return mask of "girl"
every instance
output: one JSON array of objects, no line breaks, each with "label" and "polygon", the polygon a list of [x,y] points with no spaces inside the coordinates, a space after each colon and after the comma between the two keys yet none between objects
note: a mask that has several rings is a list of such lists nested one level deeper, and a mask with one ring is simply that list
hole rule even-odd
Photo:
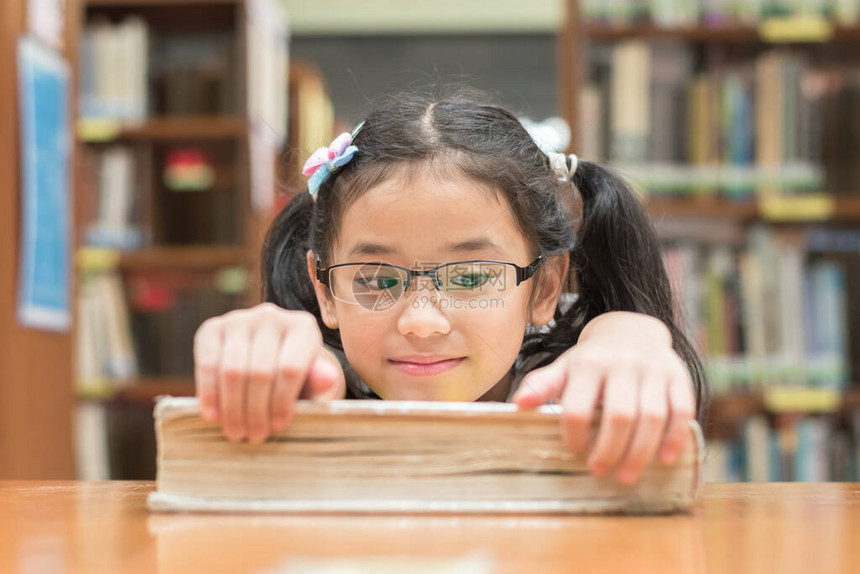
[{"label": "girl", "polygon": [[[207,320],[195,337],[195,377],[204,417],[219,422],[230,440],[261,441],[293,420],[296,399],[492,400],[513,402],[526,409],[554,400],[560,404],[560,428],[565,444],[581,454],[592,445],[588,467],[598,476],[615,471],[618,481],[634,482],[653,456],[671,465],[683,447],[691,417],[705,420],[708,395],[701,362],[673,319],[670,289],[650,220],[624,181],[598,165],[542,151],[512,112],[462,93],[437,100],[419,93],[389,98],[352,135],[343,133],[328,149],[320,149],[305,166],[309,193],[299,195],[280,213],[269,230],[263,253],[264,304]],[[602,421],[593,444],[588,432],[598,404],[602,405]],[[570,267],[575,275],[576,296],[562,297]]]}]

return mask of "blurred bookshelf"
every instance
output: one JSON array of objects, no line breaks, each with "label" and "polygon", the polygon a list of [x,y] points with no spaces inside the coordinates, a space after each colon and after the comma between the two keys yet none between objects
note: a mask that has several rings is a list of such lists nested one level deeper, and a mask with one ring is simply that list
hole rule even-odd
[{"label": "blurred bookshelf", "polygon": [[126,122],[99,118],[79,120],[76,129],[78,137],[81,141],[90,144],[108,144],[120,141],[190,141],[228,139],[238,139],[248,136],[244,118],[226,116],[172,117],[149,118],[136,122]]},{"label": "blurred bookshelf", "polygon": [[860,246],[860,156],[856,126],[860,111],[860,2],[682,3],[570,1],[559,38],[560,61],[571,62],[561,90],[561,107],[575,132],[573,152],[611,166],[632,182],[662,239],[664,259],[678,307],[675,315],[702,355],[711,384],[712,400],[707,432],[706,480],[860,480],[860,303]]},{"label": "blurred bookshelf", "polygon": [[[629,39],[680,40],[688,42],[721,44],[722,43],[762,43],[775,41],[768,36],[768,31],[760,27],[735,23],[727,23],[723,25],[701,26],[661,26],[653,24],[631,24],[615,26],[597,23],[588,25],[586,32],[591,41],[617,41]],[[795,26],[794,31],[789,27],[780,43],[802,43],[819,41],[823,33],[828,40],[854,42],[860,41],[860,25],[840,25],[824,20],[823,25],[816,26],[813,36],[801,26]]]},{"label": "blurred bookshelf", "polygon": [[193,336],[200,324],[208,318],[259,302],[258,266],[262,236],[276,210],[278,157],[286,134],[287,78],[285,21],[276,2],[268,0],[81,0],[74,4],[77,96],[75,190],[77,311],[75,324],[78,477],[88,479],[145,479],[154,477],[154,436],[151,410],[158,395],[192,396],[195,392],[193,373]]}]

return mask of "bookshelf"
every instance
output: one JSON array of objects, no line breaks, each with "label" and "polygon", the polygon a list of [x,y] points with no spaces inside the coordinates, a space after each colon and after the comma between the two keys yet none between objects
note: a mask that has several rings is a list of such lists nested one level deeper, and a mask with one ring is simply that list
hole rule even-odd
[{"label": "bookshelf", "polygon": [[[588,24],[585,31],[588,38],[593,41],[616,41],[635,38],[680,40],[705,44],[743,43],[745,44],[770,42],[763,34],[760,27],[747,25],[697,26],[662,27],[651,24],[613,26],[602,24]],[[831,25],[831,40],[841,42],[860,42],[860,26],[852,25]],[[811,40],[798,37],[792,41],[780,43],[803,43]]]},{"label": "bookshelf", "polygon": [[[838,82],[859,70],[860,19],[843,15],[717,14],[659,14],[659,3],[633,13],[639,4],[623,2],[612,6],[598,2],[569,0],[559,41],[560,83],[560,108],[576,135],[571,150],[614,167],[633,181],[664,242],[665,259],[679,297],[694,310],[688,322],[715,383],[708,428],[714,467],[720,480],[812,480],[830,475],[848,481],[860,479],[860,368],[855,296],[859,247],[854,240],[860,228],[860,188],[852,167],[859,158],[852,144],[841,143],[851,117],[843,114],[860,108],[849,81]],[[613,81],[646,87],[650,107],[644,109],[645,123],[625,118],[613,123]],[[673,143],[671,164],[653,147],[630,159],[614,140],[626,135]],[[639,80],[613,73],[613,65],[636,60],[649,67]],[[672,101],[672,122],[654,118],[662,98],[678,87],[684,96]],[[797,168],[805,182],[774,179],[774,169]],[[723,99],[732,80],[733,97],[752,86],[758,100]],[[695,126],[680,135],[667,133],[661,126],[677,122]],[[788,123],[813,112],[822,132],[810,131],[817,121]],[[821,301],[839,300],[826,322]],[[703,280],[694,285],[684,265],[693,265]],[[829,352],[838,353],[838,363],[815,362]],[[718,11],[717,5],[692,2],[684,6]],[[841,119],[828,120],[827,109],[835,110],[838,100]],[[812,78],[824,79],[821,91],[810,90]],[[745,116],[748,129],[729,129]],[[757,181],[744,187],[731,184],[739,179]],[[614,12],[620,5],[632,9],[629,14]],[[691,92],[700,89],[699,109]],[[677,20],[677,24],[659,24],[661,18]],[[693,138],[704,130],[705,141]],[[835,345],[823,350],[824,339]]]},{"label": "bookshelf", "polygon": [[[73,350],[68,332],[49,332],[22,327],[18,321],[16,309],[20,250],[21,210],[21,154],[19,135],[19,112],[16,43],[27,31],[27,3],[23,0],[5,0],[0,8],[0,148],[3,152],[0,156],[0,244],[0,398],[0,479],[68,479],[74,477],[74,460],[71,440],[73,396],[73,381],[71,373]],[[66,12],[63,49],[60,53],[68,63],[74,50],[74,38],[70,31],[73,15]]]},{"label": "bookshelf", "polygon": [[199,117],[170,117],[150,118],[137,123],[126,123],[109,120],[80,120],[77,127],[78,137],[82,142],[90,144],[108,144],[120,141],[139,141],[144,142],[218,140],[240,139],[247,136],[246,121],[242,117],[220,116],[201,116]]},{"label": "bookshelf", "polygon": [[830,206],[826,208],[827,216],[825,217],[791,208],[794,202],[791,198],[783,200],[784,209],[777,211],[769,210],[760,202],[753,200],[732,201],[721,198],[694,198],[690,199],[668,198],[649,198],[645,206],[654,217],[721,219],[747,222],[762,221],[777,223],[841,222],[860,222],[860,197],[826,195],[825,199]]},{"label": "bookshelf", "polygon": [[286,98],[277,83],[288,79],[286,66],[266,88],[259,84],[261,73],[268,74],[251,55],[285,41],[276,20],[260,25],[259,15],[281,20],[275,3],[263,0],[81,0],[73,7],[78,19],[74,32],[80,46],[74,67],[80,94],[75,128],[78,154],[75,198],[77,231],[76,275],[81,291],[75,340],[79,466],[86,478],[142,479],[153,477],[151,408],[157,395],[193,396],[193,334],[204,319],[259,302],[258,260],[262,238],[275,210],[276,189],[255,189],[276,180],[277,150],[271,149],[272,163],[252,156],[273,141],[260,130],[286,130],[260,104],[260,89],[272,89],[271,99]]}]

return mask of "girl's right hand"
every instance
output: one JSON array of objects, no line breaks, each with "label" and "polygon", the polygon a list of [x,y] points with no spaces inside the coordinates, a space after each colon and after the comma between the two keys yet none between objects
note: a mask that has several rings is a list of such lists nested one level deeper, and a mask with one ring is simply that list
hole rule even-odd
[{"label": "girl's right hand", "polygon": [[287,310],[270,303],[264,303],[248,309],[237,310],[206,320],[195,333],[194,351],[196,392],[204,418],[211,422],[220,422],[224,432],[230,440],[239,441],[246,437],[251,442],[263,442],[271,432],[282,430],[294,419],[296,399],[336,399],[345,397],[345,380],[338,359],[323,346],[321,332],[313,315],[305,311]]}]

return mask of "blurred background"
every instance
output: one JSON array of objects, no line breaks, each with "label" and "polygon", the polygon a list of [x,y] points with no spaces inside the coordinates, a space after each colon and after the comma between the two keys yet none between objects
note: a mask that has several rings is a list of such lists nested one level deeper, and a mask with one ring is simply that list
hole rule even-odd
[{"label": "blurred background", "polygon": [[[706,362],[713,401],[707,426],[707,481],[854,481],[860,478],[860,115],[860,0],[494,0],[364,0],[9,0],[0,11],[0,322],[0,478],[152,479],[156,470],[151,408],[156,395],[194,395],[192,343],[195,330],[206,318],[260,302],[258,261],[262,237],[273,216],[306,186],[299,167],[310,153],[360,121],[381,95],[403,89],[452,84],[480,88],[546,134],[555,147],[612,166],[630,180],[656,225],[676,299],[677,316]],[[67,296],[59,324],[25,311],[28,270],[44,261],[39,240],[59,248],[53,278]]]}]

